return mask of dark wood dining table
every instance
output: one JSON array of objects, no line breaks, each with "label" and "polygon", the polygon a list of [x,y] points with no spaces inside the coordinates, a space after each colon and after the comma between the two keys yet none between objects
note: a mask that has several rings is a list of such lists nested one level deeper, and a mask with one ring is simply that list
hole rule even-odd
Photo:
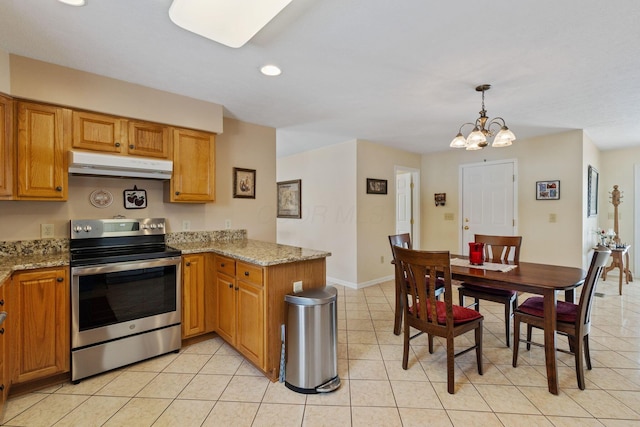
[{"label": "dark wood dining table", "polygon": [[[583,284],[586,274],[585,270],[579,268],[523,262],[519,262],[517,267],[507,272],[495,271],[469,266],[463,266],[451,265],[452,279],[483,284],[489,284],[495,288],[508,289],[535,294],[542,295],[544,299],[544,344],[548,386],[549,392],[558,395],[558,376],[556,356],[556,332],[555,328],[557,316],[556,307],[558,291],[565,291],[565,301],[574,302],[575,294],[574,289]],[[463,256],[451,255],[451,258],[467,258]]]}]

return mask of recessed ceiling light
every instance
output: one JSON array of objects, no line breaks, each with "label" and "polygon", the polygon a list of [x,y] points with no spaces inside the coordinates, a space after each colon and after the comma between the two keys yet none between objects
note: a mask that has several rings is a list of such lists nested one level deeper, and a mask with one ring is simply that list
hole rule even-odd
[{"label": "recessed ceiling light", "polygon": [[74,6],[83,6],[86,4],[85,0],[57,0],[60,2],[67,5]]},{"label": "recessed ceiling light", "polygon": [[272,19],[286,7],[293,0],[173,0],[169,10],[169,17],[177,25],[187,30],[217,42],[233,48],[238,48],[244,45],[249,40]]},{"label": "recessed ceiling light", "polygon": [[281,69],[275,65],[269,64],[264,66],[259,70],[265,75],[268,76],[277,76],[281,74]]}]

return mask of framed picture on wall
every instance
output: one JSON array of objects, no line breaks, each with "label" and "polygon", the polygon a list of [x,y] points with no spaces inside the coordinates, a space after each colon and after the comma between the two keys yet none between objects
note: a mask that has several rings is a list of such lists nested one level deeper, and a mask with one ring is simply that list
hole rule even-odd
[{"label": "framed picture on wall", "polygon": [[256,170],[239,168],[233,167],[233,198],[250,198],[255,199],[256,195],[255,188],[256,190]]},{"label": "framed picture on wall", "polygon": [[536,200],[560,200],[560,180],[554,180],[552,181],[536,181]]},{"label": "framed picture on wall", "polygon": [[595,216],[598,214],[598,187],[599,173],[591,164],[588,168],[588,188],[587,207],[588,217]]},{"label": "framed picture on wall", "polygon": [[301,180],[293,180],[289,181],[277,182],[277,218],[301,218]]},{"label": "framed picture on wall", "polygon": [[379,179],[367,178],[366,189],[367,194],[387,194],[387,180]]}]

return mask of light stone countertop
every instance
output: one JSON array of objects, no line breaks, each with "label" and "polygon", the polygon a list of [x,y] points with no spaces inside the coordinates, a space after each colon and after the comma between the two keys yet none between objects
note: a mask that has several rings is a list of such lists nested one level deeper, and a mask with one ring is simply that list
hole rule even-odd
[{"label": "light stone countertop", "polygon": [[184,254],[211,252],[262,266],[267,266],[328,257],[332,253],[325,251],[315,250],[268,242],[246,239],[241,240],[196,242],[172,243],[170,246],[180,250]]},{"label": "light stone countertop", "polygon": [[[189,235],[187,240],[174,239],[167,244],[185,254],[212,252],[261,266],[267,266],[328,257],[332,253],[325,251],[315,250],[249,239],[215,240],[207,240],[211,237],[206,235],[199,240]],[[12,249],[3,252],[4,256],[0,256],[0,284],[10,277],[13,272],[20,270],[27,270],[51,267],[68,266],[69,262],[68,246],[56,241],[55,252],[47,252],[48,248],[42,251],[33,250],[30,242],[16,242],[28,248],[23,250]],[[38,241],[34,244],[42,246],[42,241]]]}]

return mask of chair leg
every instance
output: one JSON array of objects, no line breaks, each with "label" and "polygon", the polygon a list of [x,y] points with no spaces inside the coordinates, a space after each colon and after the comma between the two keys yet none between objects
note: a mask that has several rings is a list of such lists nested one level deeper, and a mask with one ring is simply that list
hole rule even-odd
[{"label": "chair leg", "polygon": [[532,336],[532,329],[533,329],[532,325],[528,324],[527,325],[527,342],[528,340],[526,347],[528,352],[531,348],[531,344],[530,344]]},{"label": "chair leg", "polygon": [[576,337],[571,337],[574,344],[575,349],[574,353],[575,357],[576,373],[578,386],[580,390],[584,390],[585,388],[584,370],[583,357],[583,348],[582,341]]},{"label": "chair leg", "polygon": [[455,366],[454,357],[455,359],[454,340],[452,336],[447,338],[447,350],[446,348],[447,356],[447,386],[449,394],[455,394]]},{"label": "chair leg", "polygon": [[514,314],[514,327],[513,350],[513,356],[512,365],[514,368],[517,367],[518,353],[519,349],[520,331],[520,320],[518,316]]},{"label": "chair leg", "polygon": [[429,334],[428,335],[428,349],[430,354],[433,354],[434,352],[434,340],[433,335]]},{"label": "chair leg", "polygon": [[483,375],[482,349],[483,343],[483,326],[481,321],[479,325],[475,330],[476,357],[477,361],[478,373],[479,375]]},{"label": "chair leg", "polygon": [[583,340],[584,342],[584,352],[586,364],[588,370],[592,370],[592,366],[590,356],[588,335],[585,335]]},{"label": "chair leg", "polygon": [[511,303],[510,302],[504,305],[505,309],[505,326],[506,342],[506,346],[510,348],[510,328],[512,309]]},{"label": "chair leg", "polygon": [[406,320],[405,319],[404,330],[404,338],[403,359],[402,366],[404,370],[407,370],[408,366],[409,345],[410,337],[410,326],[408,325]]},{"label": "chair leg", "polygon": [[464,307],[464,295],[463,293],[459,291],[459,305],[463,307]]},{"label": "chair leg", "polygon": [[403,308],[401,291],[399,285],[396,280],[396,292],[395,294],[396,298],[395,310],[394,329],[393,333],[396,335],[400,335],[401,331],[402,320],[403,314]]}]

